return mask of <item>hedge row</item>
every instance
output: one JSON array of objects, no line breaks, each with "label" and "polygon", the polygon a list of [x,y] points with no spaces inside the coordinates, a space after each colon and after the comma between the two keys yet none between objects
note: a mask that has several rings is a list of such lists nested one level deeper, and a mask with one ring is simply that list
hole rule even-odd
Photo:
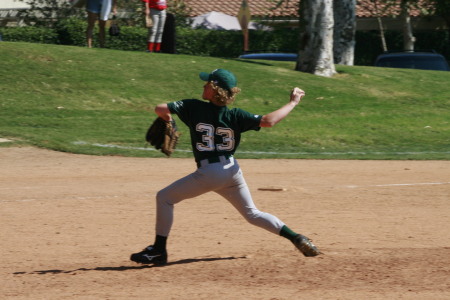
[{"label": "hedge row", "polygon": [[[243,53],[243,37],[240,31],[221,31],[184,28],[176,28],[176,53],[202,56],[225,57],[236,57]],[[69,18],[60,22],[53,28],[31,27],[20,27],[0,28],[0,32],[4,41],[14,41],[82,46],[86,45],[85,31],[87,25],[85,20],[74,18]],[[249,31],[249,45],[252,51],[274,51],[297,52],[298,46],[298,31],[293,29],[283,29],[271,31]],[[142,51],[146,50],[147,28],[121,26],[121,33],[118,37],[107,36],[106,47],[113,49],[132,51]],[[382,52],[381,42],[378,31],[356,32],[355,65],[371,65],[378,54]],[[448,31],[420,31],[415,33],[417,40],[415,45],[416,49],[433,49],[450,59],[450,39]],[[400,32],[386,32],[386,40],[390,50],[397,50],[402,48],[402,37]],[[94,46],[98,46],[96,39],[95,35]]]},{"label": "hedge row", "polygon": [[53,44],[58,42],[58,34],[54,30],[46,28],[32,27],[15,27],[13,28],[0,28],[0,33],[3,41],[16,41],[25,42],[40,43]]},{"label": "hedge row", "polygon": [[[357,32],[356,35],[355,58],[355,65],[372,65],[376,57],[383,51],[380,35],[378,31],[368,31],[366,32]],[[450,63],[450,38],[449,31],[417,31],[413,33],[416,38],[415,47],[416,50],[433,50],[445,56]],[[403,37],[401,33],[396,31],[387,31],[385,34],[386,43],[389,51],[394,51],[403,49]]]}]

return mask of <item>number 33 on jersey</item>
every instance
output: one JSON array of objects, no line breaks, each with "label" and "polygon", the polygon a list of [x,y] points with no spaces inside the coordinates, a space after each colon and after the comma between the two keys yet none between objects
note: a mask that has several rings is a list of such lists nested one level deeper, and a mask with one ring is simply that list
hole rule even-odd
[{"label": "number 33 on jersey", "polygon": [[191,132],[191,142],[195,157],[197,161],[214,156],[225,154],[229,155],[233,155],[240,142],[241,137],[241,133],[251,130],[260,130],[259,126],[262,116],[258,115],[254,115],[239,108],[230,109],[226,106],[218,106],[211,103],[195,99],[187,99],[169,103],[168,107],[171,113],[177,114],[181,121],[185,123],[189,128]]}]

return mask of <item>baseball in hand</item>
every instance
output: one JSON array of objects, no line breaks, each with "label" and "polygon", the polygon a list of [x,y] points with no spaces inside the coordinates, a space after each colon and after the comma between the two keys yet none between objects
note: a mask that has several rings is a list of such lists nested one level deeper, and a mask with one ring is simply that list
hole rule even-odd
[{"label": "baseball in hand", "polygon": [[300,100],[305,94],[305,92],[299,88],[297,87],[296,87],[292,90],[291,95],[291,101],[293,101],[297,103],[301,101]]}]

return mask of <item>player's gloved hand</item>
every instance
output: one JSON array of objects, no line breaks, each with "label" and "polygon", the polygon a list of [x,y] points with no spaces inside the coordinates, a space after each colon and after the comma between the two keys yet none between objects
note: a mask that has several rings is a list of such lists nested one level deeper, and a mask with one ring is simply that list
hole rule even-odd
[{"label": "player's gloved hand", "polygon": [[147,142],[148,142],[157,149],[159,149],[165,154],[169,157],[174,151],[177,145],[180,136],[180,132],[178,131],[176,123],[174,119],[170,121],[166,121],[162,118],[158,117],[151,125],[147,131],[145,137]]}]

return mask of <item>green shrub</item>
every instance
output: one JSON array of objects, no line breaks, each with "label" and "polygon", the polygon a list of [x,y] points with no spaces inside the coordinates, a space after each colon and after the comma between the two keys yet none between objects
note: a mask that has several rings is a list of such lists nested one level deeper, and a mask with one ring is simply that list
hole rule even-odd
[{"label": "green shrub", "polygon": [[241,51],[243,42],[242,41],[242,35],[240,32],[232,31],[221,31],[201,29],[179,28],[181,29],[177,29],[177,34],[176,43],[177,53],[203,56],[226,57],[236,57]]},{"label": "green shrub", "polygon": [[438,31],[419,31],[414,34],[417,40],[416,45],[416,49],[430,49],[430,47],[446,57],[450,62],[450,31],[446,30],[442,30]]},{"label": "green shrub", "polygon": [[[196,55],[222,57],[236,57],[244,52],[243,48],[244,40],[243,35],[241,31],[222,31],[201,29],[177,28],[177,35],[176,44],[178,53]],[[284,30],[264,31],[249,31],[249,51],[279,51],[296,52],[298,48],[298,30],[282,29]]]},{"label": "green shrub", "polygon": [[299,33],[298,29],[279,29],[272,31],[253,31],[253,30],[249,32],[249,45],[250,51],[261,51],[298,52],[298,41]]},{"label": "green shrub", "polygon": [[205,38],[208,34],[208,30],[201,30],[203,29],[194,30],[187,28],[177,28],[176,45],[177,53],[185,54],[190,55],[194,55],[207,56],[209,53],[208,49],[209,45],[205,45],[204,42]]},{"label": "green shrub", "polygon": [[39,43],[52,44],[56,44],[58,40],[57,34],[54,30],[50,28],[38,27],[33,27],[15,27],[1,28],[0,31],[2,35],[2,39],[5,41],[10,41],[14,42],[18,41],[22,42]]},{"label": "green shrub", "polygon": [[71,17],[73,18],[68,18],[62,20],[56,24],[56,30],[58,37],[59,44],[65,45],[82,46],[86,45],[86,33],[87,22],[79,18]]},{"label": "green shrub", "polygon": [[143,51],[146,49],[147,35],[148,31],[147,28],[139,27],[120,26],[121,32],[119,36],[109,36],[108,31],[109,28],[106,28],[107,32],[106,43],[107,48],[130,51]]},{"label": "green shrub", "polygon": [[[357,31],[356,34],[355,59],[355,65],[365,65],[372,66],[377,56],[383,52],[381,40],[379,31]],[[445,56],[450,61],[450,39],[448,31],[417,31],[413,33],[416,38],[415,50],[433,50]],[[386,31],[385,34],[386,44],[389,51],[397,51],[403,49],[403,38],[401,32],[393,31]]]},{"label": "green shrub", "polygon": [[[192,55],[235,58],[243,53],[243,36],[241,31],[222,31],[199,29],[192,29],[188,27],[176,27],[176,53]],[[39,27],[24,27],[4,28],[0,29],[4,41],[17,41],[39,43],[50,43],[67,45],[82,46],[86,45],[85,33],[87,24],[86,20],[75,17],[71,17],[58,22],[54,29]],[[298,29],[278,29],[271,31],[249,31],[249,50],[254,52],[261,51],[271,51],[298,52]],[[115,37],[111,36],[106,31],[106,48],[130,51],[143,51],[146,47],[147,36],[148,32],[147,28],[121,25],[121,35]],[[355,65],[372,65],[378,54],[382,53],[381,39],[378,31],[356,31]],[[415,45],[416,49],[433,49],[442,54],[448,59],[450,58],[450,39],[448,31],[416,31],[415,34],[417,41]],[[402,36],[400,32],[387,31],[385,35],[389,51],[402,49]],[[94,30],[94,46],[98,48],[98,25]]]}]

